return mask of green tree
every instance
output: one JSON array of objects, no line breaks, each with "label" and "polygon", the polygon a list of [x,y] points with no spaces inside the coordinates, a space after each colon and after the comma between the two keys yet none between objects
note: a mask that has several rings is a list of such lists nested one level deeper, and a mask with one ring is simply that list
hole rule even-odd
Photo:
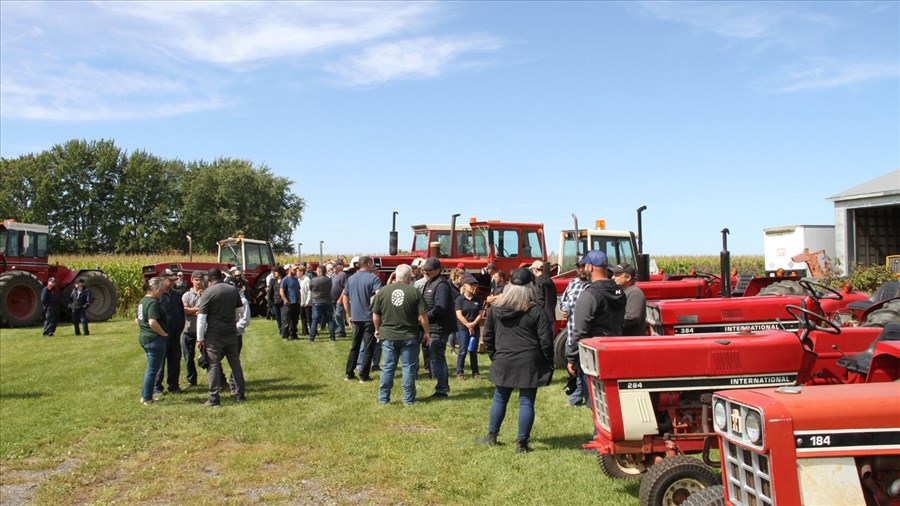
[{"label": "green tree", "polygon": [[115,251],[119,253],[149,253],[176,248],[180,245],[174,240],[180,214],[178,192],[181,178],[186,168],[180,161],[165,161],[142,150],[138,150],[124,157],[124,168],[120,184],[115,189],[115,202],[118,233],[115,243]]},{"label": "green tree", "polygon": [[212,251],[217,240],[242,233],[249,237],[272,241],[277,252],[293,253],[291,236],[294,228],[300,223],[306,201],[290,192],[291,180],[273,175],[268,166],[255,167],[250,161],[226,158],[220,158],[210,163],[202,161],[189,163],[181,194],[182,200],[181,225],[186,233],[192,236],[196,251]]}]

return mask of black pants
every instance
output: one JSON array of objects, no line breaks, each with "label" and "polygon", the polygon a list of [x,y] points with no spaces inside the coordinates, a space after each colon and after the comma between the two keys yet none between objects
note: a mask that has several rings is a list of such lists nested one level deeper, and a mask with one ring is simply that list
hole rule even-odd
[{"label": "black pants", "polygon": [[283,322],[284,328],[282,335],[282,337],[288,337],[291,339],[298,339],[298,324],[300,313],[300,304],[285,304],[285,321]]},{"label": "black pants", "polygon": [[309,326],[311,322],[312,318],[312,306],[301,306],[300,311],[300,319],[302,323],[302,335],[306,336],[309,335]]},{"label": "black pants", "polygon": [[185,363],[186,373],[186,379],[189,385],[193,386],[197,384],[197,366],[195,360],[196,338],[195,332],[185,332],[182,336],[182,352]]},{"label": "black pants", "polygon": [[79,324],[80,322],[83,328],[84,335],[90,335],[88,326],[88,322],[87,318],[86,313],[87,308],[83,307],[81,308],[72,310],[72,320],[74,325],[75,335],[81,335],[81,332],[79,328]]},{"label": "black pants", "polygon": [[180,390],[179,383],[180,368],[182,357],[182,353],[180,338],[180,334],[175,334],[174,338],[171,333],[167,339],[167,343],[165,357],[165,363],[161,365],[156,377],[155,392],[162,392],[163,388],[163,381],[165,380],[169,392],[174,392]]},{"label": "black pants", "polygon": [[373,322],[363,322],[351,321],[352,338],[352,342],[345,371],[346,377],[353,377],[359,358],[359,351],[362,343],[365,343],[363,354],[363,360],[360,375],[360,379],[369,379],[372,359],[374,348],[374,326]]},{"label": "black pants", "polygon": [[43,332],[43,336],[50,336],[55,333],[59,316],[59,306],[55,304],[46,307],[44,312],[45,318]]}]

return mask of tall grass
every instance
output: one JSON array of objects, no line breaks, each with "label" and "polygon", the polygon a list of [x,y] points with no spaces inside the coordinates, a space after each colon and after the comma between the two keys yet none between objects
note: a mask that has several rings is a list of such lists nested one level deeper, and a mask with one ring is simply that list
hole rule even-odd
[{"label": "tall grass", "polygon": [[[558,370],[554,384],[538,392],[531,454],[514,453],[517,403],[511,403],[499,437],[503,445],[488,449],[472,442],[485,433],[493,388],[487,380],[451,381],[451,398],[439,401],[424,400],[434,389],[433,380],[418,380],[419,404],[407,408],[400,403],[399,376],[389,406],[377,405],[377,382],[363,384],[342,381],[349,342],[284,342],[276,335],[273,322],[254,318],[245,336],[242,357],[247,378],[247,403],[237,404],[226,398],[219,409],[203,408],[203,387],[180,394],[169,394],[154,406],[142,406],[137,402],[146,358],[137,343],[135,323],[122,320],[93,324],[91,338],[73,336],[62,326],[54,338],[42,338],[38,329],[2,329],[0,362],[0,484],[31,489],[36,504],[217,504],[224,503],[375,504],[565,504],[637,505],[637,485],[603,477],[593,455],[581,453],[580,444],[592,429],[589,410],[564,408],[563,375]],[[481,354],[482,373],[487,375],[490,360]]]}]

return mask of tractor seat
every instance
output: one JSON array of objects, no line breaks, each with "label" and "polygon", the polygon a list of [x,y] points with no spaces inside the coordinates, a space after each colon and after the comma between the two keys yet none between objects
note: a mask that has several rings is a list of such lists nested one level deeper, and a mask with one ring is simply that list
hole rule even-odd
[{"label": "tractor seat", "polygon": [[900,282],[894,281],[886,282],[879,287],[876,291],[869,299],[862,301],[855,301],[847,304],[848,309],[863,311],[874,305],[889,299],[897,297],[900,290]]},{"label": "tractor seat", "polygon": [[884,329],[866,350],[856,354],[842,357],[837,360],[837,365],[857,374],[863,375],[867,375],[872,361],[874,350],[878,342],[885,341],[900,341],[900,323],[889,323]]}]

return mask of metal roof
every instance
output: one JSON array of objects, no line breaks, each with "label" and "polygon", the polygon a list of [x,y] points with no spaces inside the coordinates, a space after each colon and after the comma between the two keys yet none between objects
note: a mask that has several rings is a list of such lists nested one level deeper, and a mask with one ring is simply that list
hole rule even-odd
[{"label": "metal roof", "polygon": [[827,199],[835,202],[842,201],[884,196],[896,194],[900,194],[900,169],[894,171],[861,184],[832,196]]}]

